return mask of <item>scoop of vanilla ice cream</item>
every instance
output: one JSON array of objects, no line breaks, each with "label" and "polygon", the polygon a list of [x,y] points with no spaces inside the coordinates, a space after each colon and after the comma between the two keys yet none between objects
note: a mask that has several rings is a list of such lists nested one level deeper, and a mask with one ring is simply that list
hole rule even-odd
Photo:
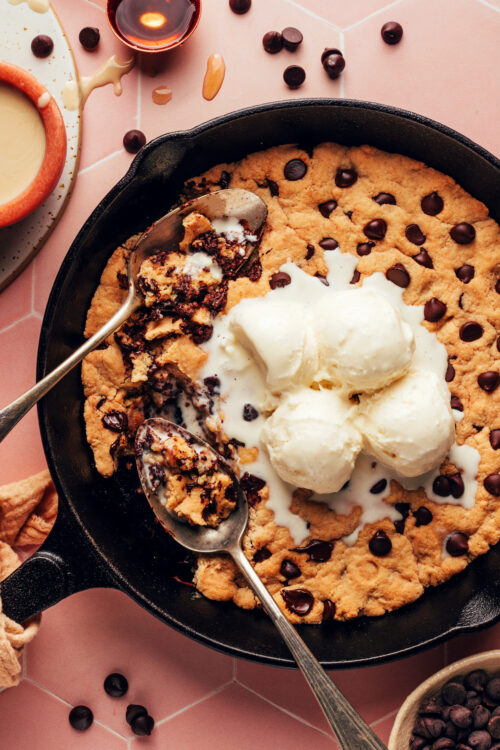
[{"label": "scoop of vanilla ice cream", "polygon": [[385,389],[373,395],[360,397],[360,416],[359,424],[364,434],[365,450],[386,465],[406,477],[418,476],[438,466],[445,457],[455,438],[455,430],[448,389],[435,373],[425,370],[411,372]]},{"label": "scoop of vanilla ice cream", "polygon": [[338,491],[350,477],[357,457],[362,447],[362,436],[351,420],[353,408],[349,401],[334,391],[302,388],[284,397],[280,405],[266,422],[261,432],[261,439],[265,444],[273,467],[282,480],[296,486],[312,490],[320,494]]},{"label": "scoop of vanilla ice cream", "polygon": [[415,347],[413,331],[409,324],[403,321],[398,312],[386,297],[371,290],[362,288],[353,290],[347,290],[323,297],[314,309],[318,340],[321,372],[326,379],[330,379],[337,384],[346,386],[352,391],[371,391],[386,386],[406,372],[409,367]]},{"label": "scoop of vanilla ice cream", "polygon": [[229,327],[237,341],[249,352],[263,372],[269,389],[275,393],[291,386],[308,385],[312,382],[318,366],[317,344],[314,332],[303,307],[289,300],[285,301],[258,298],[241,301],[230,313],[231,318]]}]

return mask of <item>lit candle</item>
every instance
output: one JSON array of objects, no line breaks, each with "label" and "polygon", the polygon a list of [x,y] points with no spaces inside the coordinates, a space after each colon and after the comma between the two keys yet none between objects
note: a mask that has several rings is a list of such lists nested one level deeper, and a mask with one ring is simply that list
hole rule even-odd
[{"label": "lit candle", "polygon": [[189,37],[196,27],[199,19],[201,8],[201,0],[108,0],[108,17],[114,31],[121,40],[134,49],[151,52],[171,49],[182,43]]}]

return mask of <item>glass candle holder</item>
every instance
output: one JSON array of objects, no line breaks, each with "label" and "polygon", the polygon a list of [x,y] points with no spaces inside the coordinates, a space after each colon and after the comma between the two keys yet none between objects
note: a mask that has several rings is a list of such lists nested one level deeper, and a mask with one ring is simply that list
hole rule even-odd
[{"label": "glass candle holder", "polygon": [[107,7],[108,18],[114,32],[120,40],[128,46],[138,51],[145,52],[163,52],[174,48],[184,43],[191,35],[197,27],[201,12],[201,0],[108,0]]}]

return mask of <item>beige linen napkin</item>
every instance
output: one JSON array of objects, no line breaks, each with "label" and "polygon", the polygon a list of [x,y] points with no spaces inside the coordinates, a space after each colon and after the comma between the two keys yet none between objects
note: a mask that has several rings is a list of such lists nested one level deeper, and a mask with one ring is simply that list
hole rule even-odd
[{"label": "beige linen napkin", "polygon": [[[57,495],[49,473],[45,470],[26,479],[0,487],[0,582],[19,566],[20,561],[12,546],[38,545],[43,542],[53,525],[57,514]],[[40,615],[21,625],[16,623],[3,614],[0,598],[0,687],[10,687],[18,684],[21,670],[19,661],[24,645],[33,639],[39,629]]]}]

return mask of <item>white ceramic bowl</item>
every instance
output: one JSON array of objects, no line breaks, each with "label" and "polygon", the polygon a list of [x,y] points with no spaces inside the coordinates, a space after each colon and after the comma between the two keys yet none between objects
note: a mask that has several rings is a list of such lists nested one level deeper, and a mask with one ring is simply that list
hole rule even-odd
[{"label": "white ceramic bowl", "polygon": [[409,750],[409,743],[419,706],[427,698],[436,696],[443,685],[451,679],[477,669],[484,669],[491,676],[500,674],[500,650],[493,650],[468,657],[445,667],[426,680],[410,694],[401,707],[398,713],[389,739],[388,750]]}]

